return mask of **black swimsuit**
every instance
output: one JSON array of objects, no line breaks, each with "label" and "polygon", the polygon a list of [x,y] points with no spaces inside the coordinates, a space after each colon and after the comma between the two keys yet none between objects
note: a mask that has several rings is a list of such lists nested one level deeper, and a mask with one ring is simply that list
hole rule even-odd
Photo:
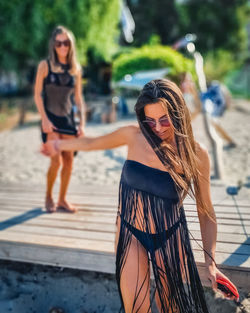
[{"label": "black swimsuit", "polygon": [[[170,312],[187,313],[208,313],[203,290],[198,273],[191,247],[187,226],[185,214],[183,207],[179,205],[179,198],[175,184],[169,173],[145,165],[136,161],[131,160],[127,160],[124,165],[121,177],[119,192],[119,204],[118,215],[121,220],[119,238],[117,247],[116,264],[116,277],[123,307],[121,288],[120,284],[122,272],[126,263],[127,258],[131,243],[132,237],[137,240],[138,246],[144,248],[152,265],[155,281],[155,287],[151,294],[150,306],[145,312],[150,312],[156,291],[158,291],[161,307],[161,312],[167,313]],[[140,286],[137,276],[137,286],[134,297],[133,313],[139,311],[138,307],[142,307],[139,299],[144,298],[145,290],[141,298],[139,295],[151,274],[147,273]],[[138,249],[138,263],[140,254]]]},{"label": "black swimsuit", "polygon": [[[76,124],[74,120],[73,107],[73,101],[75,85],[75,78],[69,72],[69,66],[67,65],[61,64],[61,66],[64,71],[63,73],[52,72],[50,63],[47,59],[48,67],[48,76],[44,79],[43,88],[43,98],[45,111],[47,116],[52,123],[58,130],[59,133],[71,135],[75,136],[77,132]],[[47,139],[47,134],[42,131],[42,139],[45,143]]]}]

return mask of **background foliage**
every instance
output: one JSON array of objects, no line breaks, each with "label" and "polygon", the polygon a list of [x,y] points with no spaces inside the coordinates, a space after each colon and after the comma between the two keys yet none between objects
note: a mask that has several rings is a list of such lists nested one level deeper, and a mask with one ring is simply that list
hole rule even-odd
[{"label": "background foliage", "polygon": [[31,63],[35,63],[41,58],[46,57],[48,48],[48,42],[52,29],[57,25],[61,24],[72,30],[77,40],[77,45],[81,63],[86,62],[86,55],[88,50],[91,49],[96,57],[106,60],[110,60],[115,48],[115,39],[118,35],[118,25],[120,13],[120,9],[119,0],[37,0],[9,0],[11,1],[0,0],[0,26],[1,30],[0,45],[1,56],[0,61],[0,69],[11,70],[19,70],[25,67]]},{"label": "background foliage", "polygon": [[169,47],[158,45],[146,45],[140,48],[135,48],[128,52],[122,54],[114,60],[113,65],[113,79],[117,81],[123,78],[127,74],[132,74],[138,71],[155,69],[169,67],[171,72],[169,76],[176,81],[181,73],[186,71],[193,72],[194,70],[193,61],[184,57],[183,55]]}]

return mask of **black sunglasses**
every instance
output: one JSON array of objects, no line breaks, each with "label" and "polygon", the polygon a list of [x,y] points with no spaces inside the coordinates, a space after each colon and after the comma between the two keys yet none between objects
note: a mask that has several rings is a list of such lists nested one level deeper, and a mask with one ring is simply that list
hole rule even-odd
[{"label": "black sunglasses", "polygon": [[63,44],[65,47],[69,47],[70,46],[70,42],[68,39],[63,41],[55,40],[55,47],[59,47],[58,48],[62,46]]}]

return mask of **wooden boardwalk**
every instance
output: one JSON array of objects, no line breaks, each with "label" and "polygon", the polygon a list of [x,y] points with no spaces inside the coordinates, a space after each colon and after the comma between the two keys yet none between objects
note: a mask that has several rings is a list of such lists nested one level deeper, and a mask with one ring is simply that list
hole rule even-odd
[{"label": "wooden boardwalk", "polygon": [[[71,187],[69,199],[79,208],[78,214],[71,214],[60,212],[48,214],[43,210],[44,194],[44,189],[40,190],[38,186],[16,186],[0,186],[0,259],[20,261],[110,273],[114,273],[115,269],[114,244],[115,222],[117,206],[117,188],[92,186]],[[234,199],[226,194],[224,185],[212,186],[212,195],[218,223],[218,234],[216,260],[219,266],[238,286],[250,290],[250,203],[246,193],[241,190],[238,196]],[[185,204],[185,209],[191,234],[201,243],[201,239],[198,220],[195,207],[191,199],[186,199]],[[203,283],[206,285],[203,253],[196,241],[192,240],[193,249]]]}]

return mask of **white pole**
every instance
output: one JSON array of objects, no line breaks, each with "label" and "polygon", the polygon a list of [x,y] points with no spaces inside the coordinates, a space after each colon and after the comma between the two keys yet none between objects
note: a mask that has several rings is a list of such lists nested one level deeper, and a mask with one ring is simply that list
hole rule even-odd
[{"label": "white pole", "polygon": [[[208,102],[212,100],[207,99],[203,105],[202,113],[206,134],[210,142],[212,150],[213,163],[214,169],[214,174],[213,179],[223,179],[223,143],[221,138],[217,134],[211,122],[211,114],[207,113],[205,109],[209,104]],[[193,54],[195,61],[195,67],[198,78],[199,87],[202,93],[207,91],[206,76],[205,78],[204,68],[203,64],[204,64],[202,55],[198,52],[194,52]]]}]

